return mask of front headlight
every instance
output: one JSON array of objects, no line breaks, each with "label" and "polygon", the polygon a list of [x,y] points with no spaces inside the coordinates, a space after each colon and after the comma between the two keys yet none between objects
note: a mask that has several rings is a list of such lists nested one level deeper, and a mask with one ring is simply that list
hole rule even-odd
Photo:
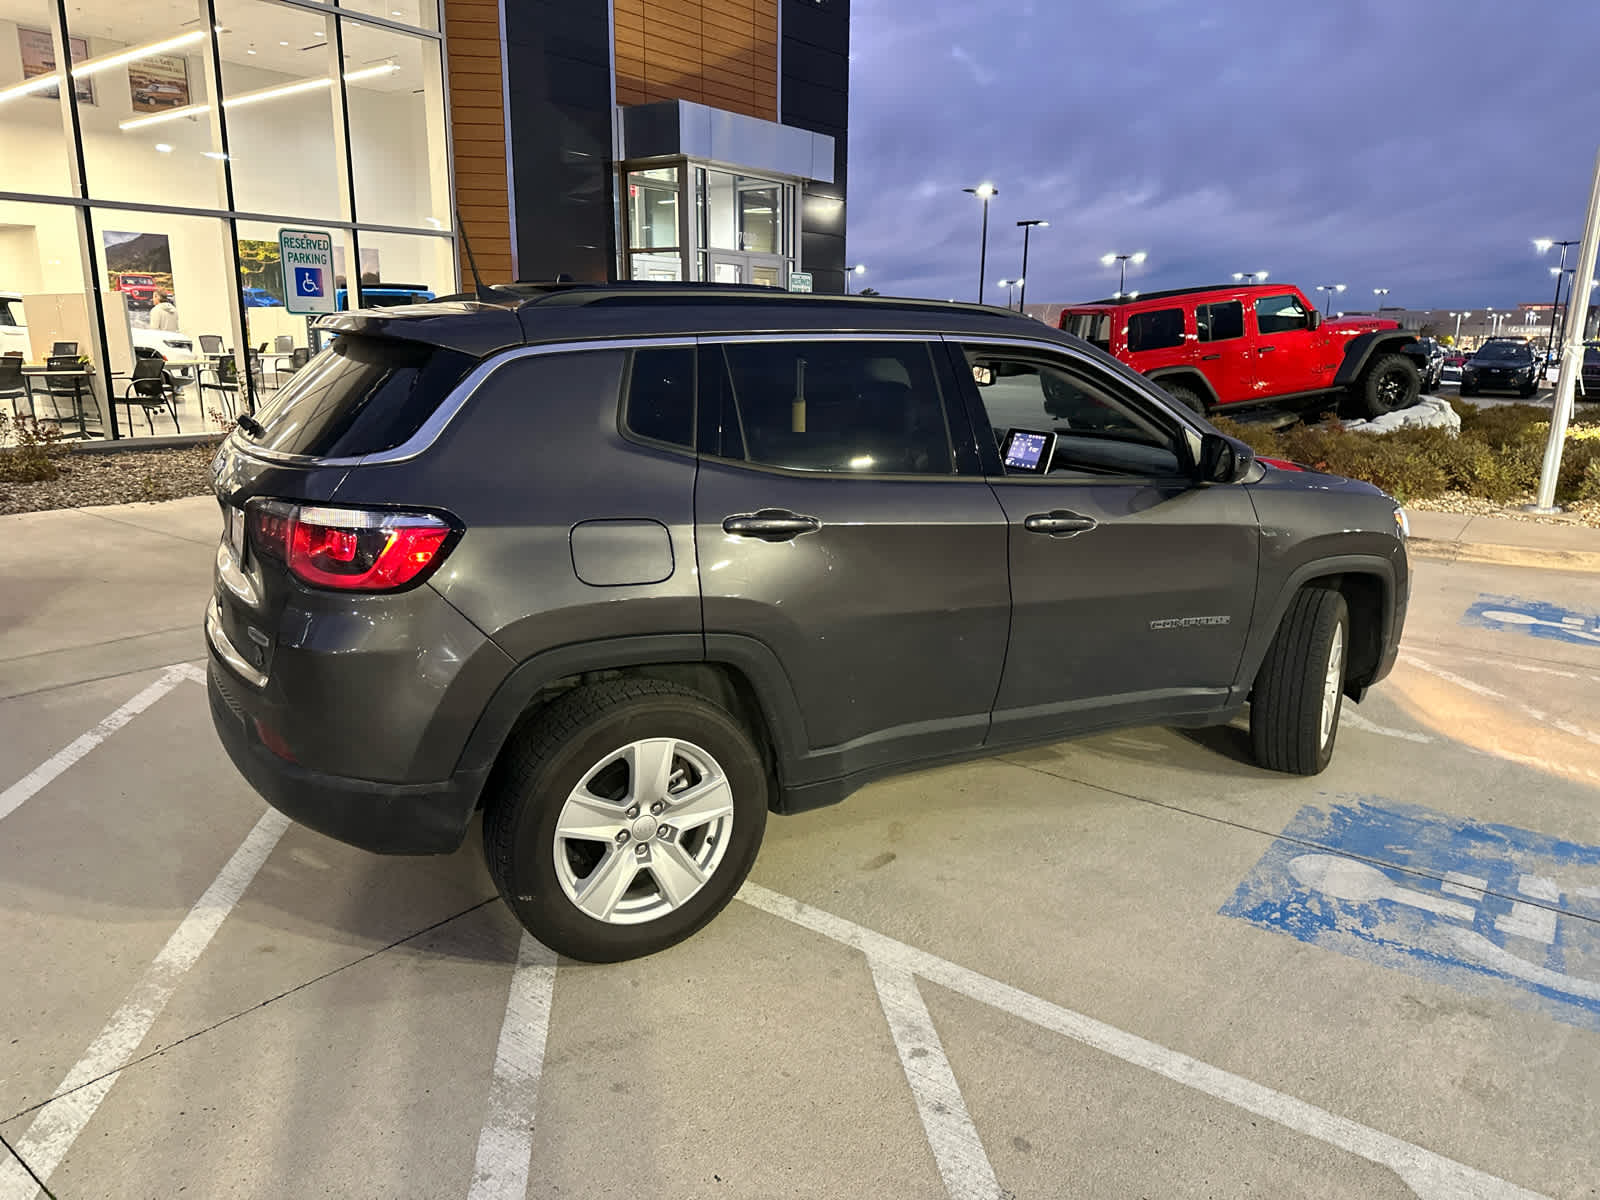
[{"label": "front headlight", "polygon": [[1396,536],[1403,541],[1408,539],[1410,535],[1409,522],[1406,512],[1402,507],[1396,506],[1393,512],[1393,517],[1396,529]]}]

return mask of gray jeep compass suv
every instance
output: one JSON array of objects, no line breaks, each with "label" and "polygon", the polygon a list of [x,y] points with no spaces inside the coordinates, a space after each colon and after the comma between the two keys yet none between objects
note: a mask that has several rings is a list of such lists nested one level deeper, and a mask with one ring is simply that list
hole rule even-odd
[{"label": "gray jeep compass suv", "polygon": [[1283,464],[1264,464],[1136,374],[1079,340],[1003,310],[924,301],[812,296],[699,285],[520,285],[501,303],[453,302],[324,317],[336,339],[218,452],[214,482],[225,520],[206,625],[214,725],[236,766],[270,803],[311,828],[378,853],[452,852],[481,807],[487,860],[504,898],[535,937],[571,957],[604,962],[651,953],[689,936],[726,905],[753,865],[769,810],[787,814],[836,802],[876,776],[1125,725],[1228,723],[1248,705],[1254,753],[1265,768],[1312,775],[1330,761],[1341,708],[1392,669],[1409,592],[1404,514],[1376,488]]}]

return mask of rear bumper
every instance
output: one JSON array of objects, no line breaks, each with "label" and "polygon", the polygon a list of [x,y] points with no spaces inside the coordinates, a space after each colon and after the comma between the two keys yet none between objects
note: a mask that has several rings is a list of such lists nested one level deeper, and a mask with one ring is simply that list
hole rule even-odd
[{"label": "rear bumper", "polygon": [[461,845],[489,768],[461,771],[451,779],[428,783],[391,783],[339,776],[290,763],[265,747],[239,695],[245,689],[229,672],[212,646],[208,666],[208,691],[213,722],[218,735],[233,764],[267,803],[294,820],[328,836],[377,854],[450,854]]}]

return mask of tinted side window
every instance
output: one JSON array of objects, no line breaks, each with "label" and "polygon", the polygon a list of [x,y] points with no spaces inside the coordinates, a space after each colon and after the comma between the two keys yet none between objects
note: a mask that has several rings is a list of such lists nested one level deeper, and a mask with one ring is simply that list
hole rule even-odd
[{"label": "tinted side window", "polygon": [[665,347],[633,351],[628,375],[625,423],[629,431],[641,437],[688,448],[694,445],[695,390],[694,351],[692,347]]},{"label": "tinted side window", "polygon": [[11,326],[20,326],[20,321],[13,317],[10,306],[12,301],[5,299],[0,299],[0,325]]},{"label": "tinted side window", "polygon": [[741,441],[746,462],[808,471],[937,474],[952,473],[953,461],[943,398],[938,387],[929,344],[920,342],[822,340],[802,342],[738,343],[722,347],[732,418],[722,415],[721,450],[726,457],[735,457],[734,449]]},{"label": "tinted side window", "polygon": [[1129,317],[1127,331],[1128,347],[1131,352],[1183,346],[1185,338],[1184,315],[1182,308],[1165,309],[1136,313]]},{"label": "tinted side window", "polygon": [[1267,335],[1309,328],[1309,313],[1295,295],[1285,295],[1259,298],[1255,302],[1258,329],[1261,334]]},{"label": "tinted side window", "polygon": [[346,457],[375,453],[399,446],[417,431],[477,360],[460,352],[414,342],[344,333],[300,370],[258,417],[264,433],[252,441],[255,446],[286,453],[324,457]]},{"label": "tinted side window", "polygon": [[1166,476],[1181,472],[1175,434],[1148,418],[1128,401],[1115,381],[1085,365],[1046,362],[1029,358],[1007,358],[983,347],[968,347],[967,354],[989,424],[998,445],[1010,429],[1050,431],[1057,435],[1051,474]]},{"label": "tinted side window", "polygon": [[1200,306],[1197,310],[1198,340],[1204,342],[1221,341],[1244,337],[1243,309],[1241,301],[1229,301]]}]

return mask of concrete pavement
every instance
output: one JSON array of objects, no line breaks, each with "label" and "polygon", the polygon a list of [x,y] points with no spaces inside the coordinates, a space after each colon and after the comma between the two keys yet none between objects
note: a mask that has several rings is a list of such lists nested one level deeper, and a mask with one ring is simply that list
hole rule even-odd
[{"label": "concrete pavement", "polygon": [[[294,826],[261,828],[264,809],[215,746],[201,687],[169,665],[197,659],[217,510],[206,500],[0,520],[0,797],[59,768],[0,818],[0,912],[9,966],[0,981],[0,1130],[67,1197],[562,1196],[1588,1196],[1600,1174],[1592,1080],[1600,1075],[1600,962],[1591,955],[1600,921],[1596,802],[1600,797],[1600,648],[1583,637],[1598,619],[1589,576],[1452,559],[1418,561],[1402,664],[1346,721],[1330,771],[1309,781],[1265,774],[1249,763],[1241,730],[1129,730],[885,781],[828,810],[772,822],[746,898],[673,952],[618,966],[545,965],[495,898],[475,842],[442,859],[378,859]],[[1381,868],[1388,900],[1340,902],[1353,923],[1313,936],[1293,921],[1306,899],[1256,883],[1282,852]],[[1410,953],[1458,925],[1510,949],[1542,983]],[[1420,833],[1361,842],[1335,837],[1335,816],[1411,822]],[[1445,892],[1444,850],[1467,855],[1483,886]],[[1450,517],[1425,536],[1470,546],[1474,522]],[[0,1198],[33,1196],[31,1182],[0,1165]],[[1415,904],[1480,911],[1470,928]],[[1560,883],[1554,900],[1522,895],[1546,875]],[[65,766],[60,754],[99,729],[100,739]],[[1551,528],[1511,521],[1478,537]],[[105,718],[159,692],[115,729]],[[1548,625],[1481,617],[1504,608]],[[117,568],[88,566],[111,544]]]}]

